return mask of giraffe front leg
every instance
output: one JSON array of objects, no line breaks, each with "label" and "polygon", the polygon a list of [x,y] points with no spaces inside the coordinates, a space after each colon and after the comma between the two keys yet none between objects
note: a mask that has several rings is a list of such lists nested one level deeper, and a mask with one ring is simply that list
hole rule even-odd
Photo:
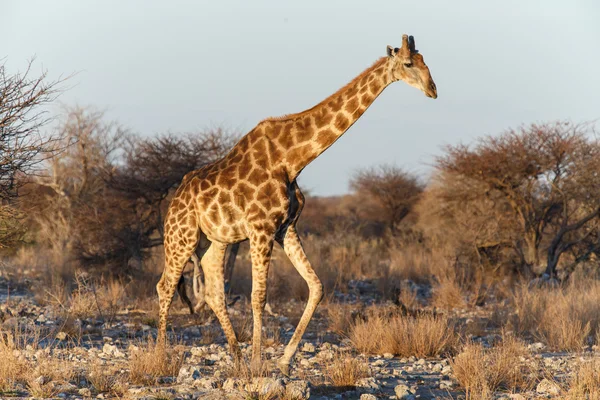
[{"label": "giraffe front leg", "polygon": [[283,241],[283,247],[286,254],[296,269],[308,284],[309,290],[309,297],[304,311],[295,331],[282,356],[278,363],[279,367],[283,374],[288,375],[290,362],[297,349],[300,341],[317,307],[323,296],[323,287],[321,282],[309,262],[306,256],[301,243],[294,226],[290,226]]},{"label": "giraffe front leg", "polygon": [[224,288],[224,269],[223,264],[226,247],[226,244],[213,242],[203,257],[201,263],[205,278],[205,300],[217,317],[221,325],[229,345],[231,352],[237,363],[241,358],[241,354],[236,336],[230,319],[227,312]]},{"label": "giraffe front leg", "polygon": [[256,233],[250,238],[252,269],[252,288],[251,299],[253,314],[253,333],[251,366],[253,371],[259,371],[261,364],[262,319],[264,308],[266,303],[267,287],[267,279],[273,244],[273,236],[268,234],[260,233]]}]

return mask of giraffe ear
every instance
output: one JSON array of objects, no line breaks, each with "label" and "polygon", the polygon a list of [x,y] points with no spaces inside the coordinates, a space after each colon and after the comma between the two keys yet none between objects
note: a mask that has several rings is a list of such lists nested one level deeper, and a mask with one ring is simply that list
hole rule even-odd
[{"label": "giraffe ear", "polygon": [[387,47],[387,53],[388,57],[392,57],[397,53],[399,49],[398,48],[394,48],[389,45]]}]

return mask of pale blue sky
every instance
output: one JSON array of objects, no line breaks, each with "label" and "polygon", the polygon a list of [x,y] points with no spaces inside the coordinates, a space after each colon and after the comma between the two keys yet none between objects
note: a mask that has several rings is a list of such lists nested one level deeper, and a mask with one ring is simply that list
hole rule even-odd
[{"label": "pale blue sky", "polygon": [[594,0],[568,1],[354,1],[306,0],[294,2],[257,0],[249,1],[12,1],[0,0],[0,58],[6,59],[9,70],[19,70],[30,56],[37,55],[36,69],[46,68],[52,76],[80,72],[68,83],[73,87],[61,96],[61,103],[97,106],[108,110],[108,115],[144,136],[167,131],[186,132],[220,124],[245,132],[265,117],[302,111],[321,101],[385,54],[386,45],[400,46],[402,33],[413,34],[438,86],[439,99],[433,100],[401,82],[390,86],[343,138],[302,172],[300,185],[318,195],[346,193],[348,178],[356,168],[390,162],[426,176],[433,157],[445,143],[469,142],[479,135],[496,133],[519,124],[566,118],[577,122],[600,118],[600,3]]}]

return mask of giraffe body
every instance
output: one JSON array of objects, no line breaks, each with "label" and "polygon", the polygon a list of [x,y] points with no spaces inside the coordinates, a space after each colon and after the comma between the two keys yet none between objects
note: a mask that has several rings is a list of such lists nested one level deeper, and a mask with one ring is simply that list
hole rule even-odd
[{"label": "giraffe body", "polygon": [[167,313],[176,287],[186,263],[195,251],[201,231],[212,243],[200,262],[205,276],[205,299],[218,318],[234,355],[239,356],[239,346],[226,309],[224,290],[224,254],[228,244],[249,240],[252,264],[252,290],[253,328],[252,365],[260,363],[262,316],[266,299],[268,270],[274,241],[279,243],[294,266],[309,286],[309,299],[298,326],[279,363],[282,371],[287,372],[290,361],[311,318],[323,294],[322,284],[310,264],[302,248],[295,226],[304,204],[304,197],[296,182],[297,177],[303,168],[334,143],[355,122],[390,83],[401,80],[422,90],[429,97],[437,98],[435,85],[421,55],[414,48],[414,42],[404,34],[402,49],[388,47],[388,55],[379,60],[341,89],[314,107],[301,113],[264,120],[240,140],[223,159],[186,175],[171,201],[165,220],[165,269],[157,287],[160,301],[159,342],[165,343]]}]

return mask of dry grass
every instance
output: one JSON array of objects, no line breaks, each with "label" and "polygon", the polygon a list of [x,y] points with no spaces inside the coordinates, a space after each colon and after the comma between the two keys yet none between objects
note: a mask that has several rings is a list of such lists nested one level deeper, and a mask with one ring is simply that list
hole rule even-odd
[{"label": "dry grass", "polygon": [[327,365],[324,372],[326,379],[334,386],[342,388],[347,388],[354,387],[359,379],[366,378],[371,376],[367,361],[349,354],[340,352],[336,352],[332,360]]},{"label": "dry grass", "polygon": [[432,295],[431,303],[433,306],[448,310],[461,308],[465,308],[465,300],[463,294],[463,290],[455,277],[445,277],[440,278],[439,282],[434,286],[433,297]]},{"label": "dry grass", "polygon": [[150,385],[156,384],[161,377],[176,377],[184,361],[184,355],[183,351],[172,349],[167,349],[158,345],[150,339],[147,343],[131,350],[129,361],[129,379],[133,384]]},{"label": "dry grass", "polygon": [[344,336],[348,334],[353,324],[353,312],[360,307],[359,305],[342,303],[331,303],[327,305],[326,309],[329,325],[329,330]]},{"label": "dry grass", "polygon": [[560,289],[530,289],[524,286],[515,291],[513,299],[516,313],[511,322],[514,329],[523,334],[528,334],[544,342],[553,349],[563,351],[578,351],[587,344],[589,338],[598,341],[592,334],[600,329],[600,314],[597,309],[600,302],[600,283],[595,281],[589,282],[572,282],[568,287]]},{"label": "dry grass", "polygon": [[570,381],[570,386],[567,393],[566,398],[575,400],[577,399],[600,400],[600,361],[596,359],[583,362],[574,373]]},{"label": "dry grass", "polygon": [[0,392],[8,392],[14,389],[15,385],[24,378],[28,368],[26,360],[18,356],[16,352],[17,348],[13,335],[9,334],[5,334],[0,337]]},{"label": "dry grass", "polygon": [[380,315],[371,316],[367,320],[356,323],[350,331],[350,339],[355,348],[360,352],[377,354],[390,353],[402,356],[431,357],[447,353],[453,351],[458,343],[458,337],[455,332],[453,323],[446,316],[435,316],[423,314],[415,317],[410,316],[398,315],[387,318]]},{"label": "dry grass", "polygon": [[121,383],[119,379],[118,373],[115,369],[101,363],[101,360],[94,360],[90,365],[87,371],[87,378],[98,393],[111,393],[120,392],[120,387]]},{"label": "dry grass", "polygon": [[536,369],[523,360],[529,353],[524,343],[513,337],[504,335],[503,341],[490,349],[484,349],[480,344],[467,343],[459,354],[452,360],[452,365],[455,376],[460,385],[465,389],[467,399],[491,399],[494,392],[499,389],[512,390],[526,390],[532,387]]}]

